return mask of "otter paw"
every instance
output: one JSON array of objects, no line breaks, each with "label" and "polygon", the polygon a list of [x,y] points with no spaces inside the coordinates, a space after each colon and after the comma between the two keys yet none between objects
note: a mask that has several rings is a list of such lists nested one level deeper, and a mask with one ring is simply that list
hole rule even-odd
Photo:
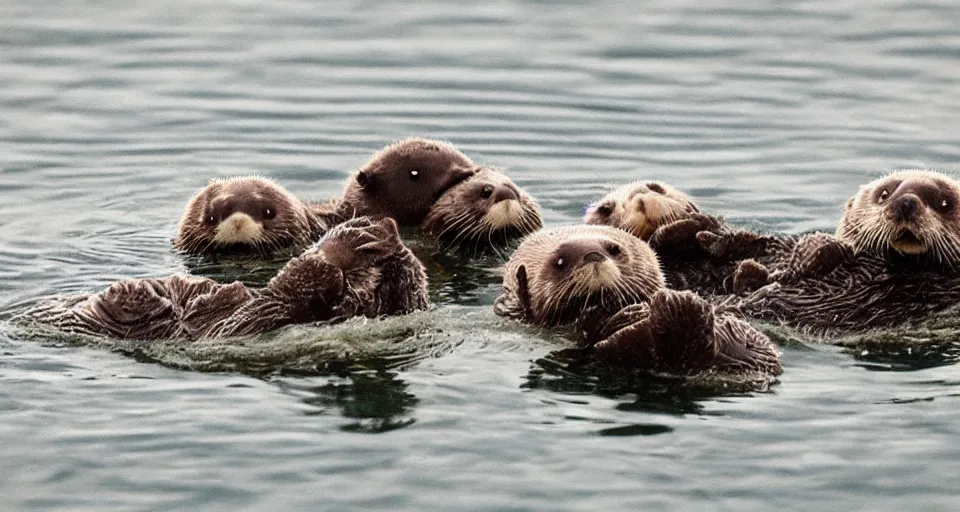
[{"label": "otter paw", "polygon": [[701,248],[711,255],[721,259],[733,261],[758,257],[766,254],[769,237],[746,231],[738,231],[730,233],[720,234],[704,231],[696,234],[697,240]]},{"label": "otter paw", "polygon": [[853,248],[844,242],[830,235],[822,234],[814,234],[806,236],[797,243],[785,273],[788,278],[792,279],[821,276],[829,273],[840,266],[853,260],[854,254]]},{"label": "otter paw", "polygon": [[659,365],[657,350],[657,336],[650,323],[649,318],[629,325],[619,330],[609,337],[595,344],[594,348],[597,355],[602,359],[617,366],[630,367],[643,370],[655,370]]},{"label": "otter paw", "polygon": [[701,251],[701,246],[697,238],[699,232],[711,232],[720,230],[722,224],[720,220],[714,217],[700,214],[695,214],[688,218],[678,220],[660,227],[653,233],[648,241],[650,246],[659,252],[670,251]]},{"label": "otter paw", "polygon": [[714,363],[717,352],[714,341],[715,314],[712,306],[691,292],[662,289],[655,294],[650,303],[648,317],[624,327],[596,345],[598,355],[617,364],[630,366],[640,369],[678,373],[687,373],[707,369]]},{"label": "otter paw", "polygon": [[763,265],[752,259],[748,259],[740,262],[734,272],[733,279],[733,293],[739,295],[744,295],[754,291],[764,286],[770,282],[770,271]]}]

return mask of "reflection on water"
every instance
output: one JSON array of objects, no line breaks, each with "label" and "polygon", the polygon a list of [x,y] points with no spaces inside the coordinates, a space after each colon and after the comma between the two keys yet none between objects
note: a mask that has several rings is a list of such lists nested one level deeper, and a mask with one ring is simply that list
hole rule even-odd
[{"label": "reflection on water", "polygon": [[617,404],[617,410],[678,415],[703,413],[700,403],[703,399],[727,396],[744,396],[748,393],[767,390],[776,381],[772,379],[761,380],[710,375],[686,378],[632,371],[609,365],[593,358],[588,351],[579,349],[563,349],[554,351],[535,361],[522,385],[523,389],[544,389],[567,395],[577,395],[592,394],[618,400],[625,396],[632,396],[632,402]]},{"label": "reflection on water", "polygon": [[355,420],[340,426],[344,432],[381,433],[413,425],[416,419],[409,416],[419,400],[408,391],[408,385],[398,378],[397,374],[383,371],[354,371],[345,374],[339,379],[319,385],[306,385],[302,381],[287,379],[275,380],[282,390],[300,398],[303,402],[316,408],[311,414],[327,414],[329,408],[336,408],[343,417]]}]

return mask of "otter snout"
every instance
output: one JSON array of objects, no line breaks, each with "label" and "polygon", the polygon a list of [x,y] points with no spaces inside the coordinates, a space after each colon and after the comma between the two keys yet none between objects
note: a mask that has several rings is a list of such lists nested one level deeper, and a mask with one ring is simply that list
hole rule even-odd
[{"label": "otter snout", "polygon": [[510,200],[519,201],[519,196],[515,190],[508,185],[501,185],[496,187],[494,192],[492,198],[493,203],[498,203],[503,201]]},{"label": "otter snout", "polygon": [[571,240],[560,244],[556,252],[556,258],[559,266],[568,266],[572,268],[577,268],[590,263],[600,263],[608,259],[605,249],[599,240],[585,239]]},{"label": "otter snout", "polygon": [[605,260],[607,257],[599,252],[590,252],[583,257],[583,263],[599,263]]},{"label": "otter snout", "polygon": [[901,223],[913,221],[917,216],[924,205],[918,196],[908,193],[896,198],[891,204],[891,208],[894,220]]}]

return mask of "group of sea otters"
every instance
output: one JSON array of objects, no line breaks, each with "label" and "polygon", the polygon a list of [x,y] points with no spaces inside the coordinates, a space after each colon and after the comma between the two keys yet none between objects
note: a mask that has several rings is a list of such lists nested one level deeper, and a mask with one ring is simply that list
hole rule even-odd
[{"label": "group of sea otters", "polygon": [[719,217],[703,213],[685,193],[659,181],[637,181],[617,188],[588,207],[582,224],[543,230],[538,204],[501,172],[477,164],[449,143],[413,137],[384,147],[348,179],[341,197],[320,203],[302,201],[268,178],[248,177],[213,180],[188,202],[173,244],[186,254],[266,253],[302,248],[262,289],[185,275],[121,281],[98,293],[49,298],[17,314],[16,321],[48,325],[66,332],[129,339],[194,339],[255,334],[298,323],[327,322],[355,316],[375,317],[403,314],[429,308],[424,266],[403,243],[398,226],[414,227],[452,251],[507,251],[521,241],[505,264],[502,290],[494,305],[496,314],[543,328],[554,329],[603,362],[633,369],[685,376],[703,374],[777,376],[783,371],[777,346],[746,320],[769,322],[819,335],[851,333],[913,324],[960,301],[960,184],[942,173],[924,170],[901,170],[864,185],[847,203],[836,232],[793,236],[761,234],[731,226]]}]

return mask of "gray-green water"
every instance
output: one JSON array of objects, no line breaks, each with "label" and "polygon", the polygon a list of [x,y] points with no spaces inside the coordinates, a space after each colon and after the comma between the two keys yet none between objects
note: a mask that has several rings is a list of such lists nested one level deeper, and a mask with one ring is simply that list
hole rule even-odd
[{"label": "gray-green water", "polygon": [[[449,139],[480,162],[499,165],[541,201],[548,226],[574,222],[586,204],[610,186],[641,177],[659,178],[691,192],[703,207],[756,228],[790,232],[831,228],[856,186],[894,166],[956,167],[960,161],[960,7],[953,1],[676,2],[490,3],[269,2],[200,0],[189,2],[6,2],[0,18],[0,309],[50,293],[96,289],[118,278],[163,275],[186,268],[167,243],[185,200],[210,177],[254,173],[275,177],[302,197],[324,198],[337,192],[346,174],[391,139],[415,134]],[[432,273],[437,311],[377,326],[345,325],[355,339],[397,336],[409,344],[427,324],[426,350],[326,368],[330,375],[211,373],[181,370],[97,348],[24,337],[5,327],[0,334],[0,508],[15,510],[307,510],[746,509],[953,510],[960,495],[960,385],[955,351],[880,356],[794,343],[784,347],[785,374],[769,392],[706,397],[584,375],[543,358],[561,342],[493,318],[496,275],[449,260]],[[299,327],[268,338],[272,343],[322,341],[327,334]]]}]

